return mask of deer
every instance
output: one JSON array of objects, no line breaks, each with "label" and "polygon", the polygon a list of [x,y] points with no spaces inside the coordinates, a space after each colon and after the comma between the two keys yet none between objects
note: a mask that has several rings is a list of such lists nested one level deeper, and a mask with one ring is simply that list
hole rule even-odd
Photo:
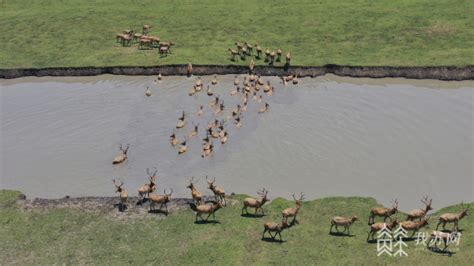
[{"label": "deer", "polygon": [[236,128],[240,129],[242,126],[241,116],[240,115],[236,117],[234,122],[236,127]]},{"label": "deer", "polygon": [[236,88],[230,92],[230,95],[233,96],[239,93],[240,89],[239,85],[238,87],[237,85]]},{"label": "deer", "polygon": [[218,96],[216,96],[214,100],[209,102],[209,107],[213,107],[218,105],[220,101],[220,97]]},{"label": "deer", "polygon": [[191,89],[189,93],[187,94],[190,96],[194,96],[195,95],[197,91],[196,90],[196,86],[194,85]]},{"label": "deer", "polygon": [[[281,234],[282,231],[290,227],[288,223],[285,221],[280,222],[282,223],[269,222],[265,223],[264,226],[264,230],[262,235],[262,239],[266,238],[265,237],[265,233],[268,232],[273,241],[274,239],[275,241],[276,236],[279,235],[280,240],[278,241],[283,242]],[[276,234],[272,235],[272,232]]]},{"label": "deer", "polygon": [[397,213],[398,211],[398,201],[396,198],[392,207],[393,208],[376,207],[371,209],[368,224],[370,225],[374,223],[374,220],[375,216],[384,217],[384,223],[388,217],[389,219],[390,217],[391,222],[392,220],[391,216]]},{"label": "deer", "polygon": [[208,184],[208,187],[214,194],[216,201],[224,203],[223,204],[223,206],[226,206],[225,192],[224,188],[216,186],[214,183],[215,183],[215,179],[214,177],[212,181],[208,179],[208,176],[206,176],[206,180]]},{"label": "deer", "polygon": [[268,105],[267,101],[263,107],[259,109],[258,113],[263,113],[267,111],[269,107],[269,103]]},{"label": "deer", "polygon": [[236,75],[233,83],[234,83],[235,86],[238,86],[240,84],[240,80],[239,80],[237,75]]},{"label": "deer", "polygon": [[433,209],[431,205],[432,203],[432,199],[428,200],[428,198],[426,195],[421,201],[425,206],[425,208],[423,209],[417,209],[410,211],[407,215],[407,220],[409,220],[411,221],[417,218],[421,221],[421,220],[430,210],[434,210]]},{"label": "deer", "polygon": [[200,105],[199,109],[197,113],[197,116],[202,116],[203,114],[203,105]]},{"label": "deer", "polygon": [[230,53],[230,59],[231,61],[235,61],[235,59],[239,54],[239,52],[230,48],[228,50]]},{"label": "deer", "polygon": [[199,122],[198,124],[194,124],[194,121],[193,124],[194,128],[193,129],[188,136],[188,140],[189,139],[197,135],[198,134],[198,130]]},{"label": "deer", "polygon": [[[212,204],[201,204],[196,206],[193,210],[196,211],[196,215],[195,222],[198,222],[198,217],[202,219],[200,220],[207,221],[211,215],[213,216],[213,220],[216,221],[215,215],[216,211],[222,208],[223,206],[221,202],[217,202]],[[208,216],[204,219],[203,220],[202,214],[208,214]]]},{"label": "deer", "polygon": [[248,55],[251,56],[252,56],[253,52],[253,46],[250,44],[246,42],[245,41],[244,45],[246,48],[248,52]]},{"label": "deer", "polygon": [[292,81],[293,85],[297,85],[299,83],[298,76],[299,75],[295,74],[293,80]]},{"label": "deer", "polygon": [[120,144],[120,152],[122,152],[113,159],[113,164],[119,164],[125,161],[128,157],[127,152],[128,154],[129,145],[128,143],[126,147],[124,150],[122,144]]},{"label": "deer", "polygon": [[170,137],[170,141],[172,146],[176,146],[179,142],[179,141],[176,136],[176,135],[174,131]]},{"label": "deer", "polygon": [[207,95],[209,96],[213,96],[214,94],[211,89],[209,85],[207,87]]},{"label": "deer", "polygon": [[151,39],[147,38],[145,38],[142,36],[139,40],[139,49],[150,48],[152,48],[152,43],[153,41]]},{"label": "deer", "polygon": [[128,191],[124,188],[123,187],[124,183],[120,180],[120,181],[119,185],[114,178],[113,180],[112,180],[114,184],[116,189],[116,193],[119,193],[120,201],[120,205],[122,209],[126,205],[128,198]]},{"label": "deer", "polygon": [[190,184],[185,188],[189,188],[191,190],[191,194],[193,199],[195,203],[195,204],[199,205],[201,202],[203,196],[201,192],[200,193],[196,187],[193,182],[194,182],[194,178],[193,176],[190,180]]},{"label": "deer", "polygon": [[170,193],[166,193],[166,188],[163,195],[154,194],[154,193],[149,194],[149,198],[150,202],[149,208],[150,212],[154,210],[155,210],[155,204],[160,204],[159,209],[160,211],[164,205],[165,206],[166,212],[167,215],[169,212],[167,206],[168,203],[170,202],[172,193],[173,193],[173,189],[171,189]]},{"label": "deer", "polygon": [[183,128],[184,127],[186,123],[185,118],[185,113],[183,110],[182,115],[178,120],[176,126],[177,129]]},{"label": "deer", "polygon": [[389,230],[391,230],[396,227],[399,222],[396,218],[393,222],[392,220],[391,223],[379,222],[375,223],[370,225],[370,229],[368,233],[367,242],[370,240],[374,240],[374,237],[376,233],[385,228]]},{"label": "deer", "polygon": [[268,80],[266,84],[264,85],[263,89],[264,93],[268,93],[271,89],[271,84],[269,80]]},{"label": "deer", "polygon": [[187,152],[188,148],[186,142],[187,142],[186,137],[183,142],[182,142],[180,147],[178,151],[178,154],[182,154]]},{"label": "deer", "polygon": [[276,53],[277,53],[277,56],[276,61],[279,62],[281,61],[282,51],[281,49],[278,49]]},{"label": "deer", "polygon": [[202,77],[198,77],[198,78],[195,84],[196,87],[201,88],[203,85],[201,78]]},{"label": "deer", "polygon": [[256,55],[257,59],[260,59],[261,58],[263,49],[257,44],[259,43],[255,44],[256,50]]},{"label": "deer", "polygon": [[149,168],[147,168],[147,173],[149,176],[149,183],[147,184],[145,184],[138,189],[138,193],[141,201],[142,203],[146,197],[147,198],[149,195],[151,193],[156,190],[157,186],[156,185],[156,175],[157,171],[156,167],[154,172],[150,174]]},{"label": "deer", "polygon": [[148,86],[147,89],[145,91],[145,95],[148,97],[152,96],[152,92],[149,88]]},{"label": "deer", "polygon": [[263,86],[265,84],[263,79],[260,75],[257,77],[257,81],[258,85]]},{"label": "deer", "polygon": [[211,84],[214,85],[216,85],[218,83],[217,76],[218,75],[214,75],[213,79],[211,80]]},{"label": "deer", "polygon": [[459,229],[458,224],[461,219],[468,215],[468,209],[470,208],[465,208],[463,203],[462,201],[461,206],[462,210],[460,212],[456,213],[446,213],[442,214],[439,218],[439,221],[437,225],[436,230],[438,230],[439,225],[442,224],[443,226],[443,230],[445,230],[445,227],[447,223],[454,223],[454,230],[458,231]]},{"label": "deer", "polygon": [[428,215],[428,217],[422,220],[418,221],[404,221],[399,223],[401,227],[407,231],[413,231],[411,237],[413,237],[415,233],[419,231],[419,229],[420,229],[428,225],[428,222],[430,217]]},{"label": "deer", "polygon": [[260,209],[262,213],[262,215],[265,215],[263,208],[262,208],[265,203],[269,200],[267,196],[268,192],[264,187],[262,190],[257,192],[257,194],[262,198],[258,199],[250,197],[244,199],[243,203],[244,205],[241,211],[241,214],[243,214],[245,209],[245,213],[248,214],[248,210],[247,209],[248,207],[256,209],[254,214],[256,215],[258,210]]},{"label": "deer", "polygon": [[265,57],[264,61],[267,62],[270,60],[270,53],[271,53],[268,47],[265,51]]},{"label": "deer", "polygon": [[253,59],[254,58],[252,58],[249,64],[249,71],[252,72],[255,67],[255,63]]},{"label": "deer", "polygon": [[287,208],[282,211],[282,221],[283,219],[286,223],[289,217],[293,217],[291,224],[295,224],[293,223],[297,222],[297,216],[300,210],[304,197],[303,193],[300,193],[300,197],[297,199],[294,194],[292,195],[295,202],[296,207]]},{"label": "deer", "polygon": [[287,52],[286,57],[286,64],[289,65],[290,65],[291,57],[291,53],[289,52]]},{"label": "deer", "polygon": [[151,26],[147,24],[141,24],[143,25],[142,27],[142,31],[143,35],[144,35],[148,34],[149,30],[150,30]]},{"label": "deer", "polygon": [[189,62],[186,68],[187,76],[187,77],[191,77],[193,72],[193,67],[191,63]]},{"label": "deer", "polygon": [[207,143],[203,145],[203,151],[201,155],[202,158],[209,156],[212,154],[214,146],[213,145],[212,141]]},{"label": "deer", "polygon": [[228,132],[226,131],[225,130],[223,136],[220,137],[220,140],[221,144],[225,144],[228,140]]},{"label": "deer", "polygon": [[217,115],[223,112],[225,108],[224,101],[222,101],[219,105],[218,109],[213,113],[216,115]]},{"label": "deer", "polygon": [[434,231],[430,234],[430,238],[427,241],[427,248],[431,248],[430,245],[433,241],[435,245],[435,248],[437,248],[438,242],[442,241],[444,244],[444,249],[442,250],[446,250],[448,247],[449,243],[454,242],[455,242],[460,239],[461,234],[457,231],[456,230],[449,233],[440,231]]},{"label": "deer", "polygon": [[275,61],[276,54],[275,51],[271,51],[269,55],[270,62],[268,63],[271,65],[273,65]]},{"label": "deer", "polygon": [[345,228],[344,229],[343,233],[347,231],[348,235],[350,235],[350,228],[354,222],[358,221],[359,220],[357,216],[345,217],[335,216],[337,217],[332,218],[331,222],[330,233],[334,233],[333,232],[332,230],[334,226],[336,227],[336,231],[339,232],[338,227],[338,226],[342,226]]}]

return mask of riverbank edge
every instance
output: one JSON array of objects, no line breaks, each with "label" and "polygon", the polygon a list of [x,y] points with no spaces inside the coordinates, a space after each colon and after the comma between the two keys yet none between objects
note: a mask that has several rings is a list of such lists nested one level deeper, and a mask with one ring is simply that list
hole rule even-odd
[{"label": "riverbank edge", "polygon": [[[322,66],[291,66],[287,67],[267,66],[256,66],[253,71],[256,74],[264,76],[282,76],[292,74],[296,74],[300,77],[315,77],[327,74],[333,74],[339,76],[359,78],[396,78],[419,79],[431,79],[449,81],[474,80],[474,65],[464,66],[460,67],[456,66],[420,66],[416,67],[392,66],[349,66],[331,64]],[[106,74],[119,75],[156,75],[160,73],[163,75],[174,75],[178,76],[187,75],[187,64],[178,64],[174,65],[148,66],[121,66],[99,67],[66,67],[34,68],[0,69],[0,79],[11,79],[32,76],[40,77],[49,76],[93,76]],[[247,74],[249,71],[249,67],[241,65],[193,65],[192,75],[204,75]]]}]

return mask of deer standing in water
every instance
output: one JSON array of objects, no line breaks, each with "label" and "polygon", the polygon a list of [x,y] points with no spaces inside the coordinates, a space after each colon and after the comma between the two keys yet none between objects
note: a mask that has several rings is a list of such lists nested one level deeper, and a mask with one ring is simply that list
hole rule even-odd
[{"label": "deer standing in water", "polygon": [[122,152],[113,159],[113,164],[119,164],[125,161],[128,157],[127,152],[128,154],[129,145],[128,143],[126,147],[124,150],[121,143],[120,148],[120,152]]},{"label": "deer standing in water", "polygon": [[189,139],[197,135],[198,134],[198,130],[199,122],[198,124],[194,124],[194,121],[193,124],[194,128],[193,129],[188,136],[188,140]]},{"label": "deer standing in water", "polygon": [[392,222],[392,220],[391,216],[397,213],[398,211],[398,201],[399,200],[395,199],[394,203],[392,207],[393,208],[377,207],[371,209],[368,224],[370,225],[374,223],[374,219],[376,216],[383,217],[384,217],[384,223],[388,217]]},{"label": "deer standing in water", "polygon": [[458,224],[461,219],[468,215],[468,208],[465,208],[463,202],[461,204],[462,209],[460,212],[456,213],[447,213],[443,214],[439,217],[439,221],[437,225],[436,230],[438,230],[439,225],[442,224],[444,230],[447,223],[454,223],[454,229],[458,231],[459,229]]},{"label": "deer standing in water", "polygon": [[206,177],[206,180],[208,184],[208,187],[214,194],[216,201],[223,203],[224,206],[226,206],[225,193],[225,192],[224,188],[220,187],[218,187],[214,184],[215,182],[215,177],[212,181],[208,179],[207,175]]},{"label": "deer standing in water", "polygon": [[123,187],[124,183],[120,180],[120,183],[117,183],[115,179],[113,179],[113,182],[116,188],[116,193],[119,193],[120,201],[119,209],[122,209],[127,206],[126,205],[128,198],[128,191],[124,188]]},{"label": "deer standing in water", "polygon": [[[280,240],[278,241],[283,242],[282,239],[281,232],[287,228],[289,228],[290,227],[288,223],[285,221],[280,222],[282,223],[269,222],[265,223],[264,226],[264,230],[262,235],[262,239],[264,239],[266,231],[267,232],[268,232],[270,236],[274,241],[276,237],[278,234],[280,239]],[[272,236],[272,231],[275,234],[273,235]]]},{"label": "deer standing in water", "polygon": [[179,141],[176,136],[175,132],[173,132],[173,133],[170,137],[170,141],[172,146],[176,146],[179,142]]},{"label": "deer standing in water", "polygon": [[425,206],[425,208],[423,209],[416,209],[409,212],[407,216],[407,220],[413,220],[417,218],[421,221],[421,220],[430,210],[434,210],[433,209],[431,205],[432,203],[432,199],[428,200],[428,198],[426,195],[421,201]]},{"label": "deer standing in water", "polygon": [[185,188],[189,188],[191,190],[191,194],[194,201],[196,205],[199,205],[201,202],[203,196],[201,192],[197,189],[193,182],[194,182],[194,177],[192,177],[190,181],[190,184]]},{"label": "deer standing in water", "polygon": [[296,205],[295,207],[287,208],[282,211],[282,219],[286,222],[287,222],[289,217],[293,217],[291,224],[295,224],[293,223],[297,222],[297,216],[301,207],[304,197],[303,193],[301,193],[299,198],[297,199],[294,194],[292,195]]},{"label": "deer standing in water", "polygon": [[170,202],[172,193],[173,193],[173,190],[171,188],[171,192],[168,194],[165,189],[163,195],[160,195],[152,193],[149,195],[150,205],[150,211],[156,210],[155,209],[155,204],[160,204],[159,209],[160,211],[164,205],[165,207],[167,215],[169,212],[167,206],[168,203]]},{"label": "deer standing in water", "polygon": [[151,193],[156,190],[157,186],[156,185],[156,175],[157,171],[156,167],[154,172],[150,174],[150,172],[148,168],[147,169],[147,173],[149,176],[149,183],[147,184],[145,184],[138,189],[138,193],[140,198],[140,201],[143,202],[149,195]]},{"label": "deer standing in water", "polygon": [[176,128],[179,129],[184,127],[186,122],[185,121],[185,113],[183,110],[182,115],[178,120],[177,125],[176,123]]},{"label": "deer standing in water", "polygon": [[264,215],[263,205],[269,200],[267,196],[268,192],[264,187],[262,190],[257,192],[257,194],[262,198],[258,199],[250,197],[244,199],[243,203],[244,205],[241,211],[241,214],[243,214],[245,209],[245,213],[248,214],[248,210],[247,209],[248,207],[256,209],[254,214],[256,215],[258,210],[260,209],[263,215]]}]

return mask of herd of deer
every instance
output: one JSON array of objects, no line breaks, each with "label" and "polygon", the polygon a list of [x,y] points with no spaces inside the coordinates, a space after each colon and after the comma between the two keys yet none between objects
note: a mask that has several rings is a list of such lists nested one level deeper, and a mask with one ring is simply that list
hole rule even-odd
[{"label": "herd of deer", "polygon": [[[262,47],[257,44],[254,46],[249,43],[247,42],[239,43],[241,42],[235,42],[236,49],[229,48],[228,50],[230,54],[230,60],[233,61],[240,57],[240,59],[245,61],[247,56],[251,57],[251,70],[253,69],[252,64],[254,67],[253,55],[258,60],[262,58],[265,53],[264,61],[272,65],[276,62],[281,62],[282,58],[283,51],[280,49],[275,50],[271,50],[267,47],[264,52]],[[285,58],[286,62],[285,65],[289,66],[291,59],[291,53],[287,51]],[[255,46],[255,54],[254,52],[254,48]]]},{"label": "herd of deer", "polygon": [[129,30],[124,30],[123,32],[116,35],[116,41],[120,43],[124,46],[130,46],[134,43],[138,43],[138,49],[148,49],[159,48],[159,53],[162,55],[167,55],[171,53],[171,47],[176,44],[173,42],[164,42],[160,40],[160,37],[156,36],[149,35],[150,30],[152,26],[143,23],[142,28],[142,33],[134,32],[133,28]]}]

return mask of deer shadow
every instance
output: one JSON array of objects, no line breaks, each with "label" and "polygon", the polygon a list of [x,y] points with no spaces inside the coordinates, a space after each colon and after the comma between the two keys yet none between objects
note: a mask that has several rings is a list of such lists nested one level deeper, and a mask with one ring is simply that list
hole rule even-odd
[{"label": "deer shadow", "polygon": [[140,206],[149,201],[147,200],[149,199],[145,198],[143,199],[139,199],[136,203],[137,206]]},{"label": "deer shadow", "polygon": [[262,241],[270,243],[277,243],[281,244],[287,241],[284,240],[280,241],[279,239],[268,237],[264,237],[260,239],[262,240]]},{"label": "deer shadow", "polygon": [[376,244],[377,243],[377,239],[371,239],[366,241],[368,242],[366,243],[372,244]]},{"label": "deer shadow", "polygon": [[264,214],[254,214],[248,213],[244,213],[240,215],[242,216],[240,217],[251,218],[261,218],[267,216]]},{"label": "deer shadow", "polygon": [[455,254],[457,253],[455,252],[453,252],[446,249],[442,249],[434,247],[428,247],[428,250],[434,253],[442,255],[446,255],[450,257]]},{"label": "deer shadow", "polygon": [[123,212],[127,210],[128,209],[127,205],[121,203],[117,203],[113,206],[115,209],[116,207],[119,212]]},{"label": "deer shadow", "polygon": [[199,220],[194,222],[196,224],[220,224],[222,223],[216,220]]},{"label": "deer shadow", "polygon": [[154,210],[149,210],[148,213],[157,214],[164,214],[165,216],[169,216],[167,215],[170,213],[165,210],[156,209]]},{"label": "deer shadow", "polygon": [[329,235],[339,237],[355,237],[355,235],[342,232],[329,232]]}]

